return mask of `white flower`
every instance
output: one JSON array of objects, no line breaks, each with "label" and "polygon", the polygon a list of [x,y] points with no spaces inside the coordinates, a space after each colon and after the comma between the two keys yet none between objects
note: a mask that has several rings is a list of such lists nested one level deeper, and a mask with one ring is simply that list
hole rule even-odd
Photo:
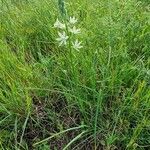
[{"label": "white flower", "polygon": [[65,24],[62,23],[57,19],[55,23],[54,24],[55,29],[56,28],[65,29]]},{"label": "white flower", "polygon": [[78,20],[74,17],[70,17],[69,22],[71,24],[75,24],[77,21]]},{"label": "white flower", "polygon": [[69,29],[70,32],[74,34],[79,34],[80,33],[80,29],[77,29],[74,25],[74,27]]},{"label": "white flower", "polygon": [[83,46],[80,44],[83,42],[79,42],[77,39],[74,43],[72,41],[72,45],[74,49],[78,50],[82,48]]},{"label": "white flower", "polygon": [[59,38],[56,39],[59,43],[60,41],[59,46],[60,46],[64,44],[65,46],[67,43],[67,39],[69,38],[64,31],[63,33],[58,32]]}]

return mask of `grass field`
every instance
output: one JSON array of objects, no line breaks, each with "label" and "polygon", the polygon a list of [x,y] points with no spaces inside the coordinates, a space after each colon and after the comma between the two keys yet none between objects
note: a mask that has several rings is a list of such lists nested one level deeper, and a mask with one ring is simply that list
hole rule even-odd
[{"label": "grass field", "polygon": [[150,0],[144,0],[59,0],[0,0],[0,150],[104,150],[146,150],[150,149]]}]

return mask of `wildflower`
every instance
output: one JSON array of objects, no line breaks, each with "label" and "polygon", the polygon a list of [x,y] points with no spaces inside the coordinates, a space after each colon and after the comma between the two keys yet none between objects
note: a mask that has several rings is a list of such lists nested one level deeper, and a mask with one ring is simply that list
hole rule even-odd
[{"label": "wildflower", "polygon": [[70,32],[74,34],[79,34],[80,33],[80,29],[77,29],[74,25],[74,27],[69,29]]},{"label": "wildflower", "polygon": [[67,43],[67,39],[69,38],[64,31],[63,33],[58,32],[59,38],[56,39],[59,43],[60,41],[59,46],[60,46],[64,44],[65,46]]},{"label": "wildflower", "polygon": [[77,21],[78,20],[74,17],[70,17],[69,22],[71,24],[75,24]]},{"label": "wildflower", "polygon": [[74,43],[72,43],[73,48],[77,50],[81,49],[83,46],[81,46],[81,43],[83,42],[79,42],[77,39]]},{"label": "wildflower", "polygon": [[56,28],[65,29],[65,24],[62,23],[57,19],[55,23],[54,24],[55,29]]}]

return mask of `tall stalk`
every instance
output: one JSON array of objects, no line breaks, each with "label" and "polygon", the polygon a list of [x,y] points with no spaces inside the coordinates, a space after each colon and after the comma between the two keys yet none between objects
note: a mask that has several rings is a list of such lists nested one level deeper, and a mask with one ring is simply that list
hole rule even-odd
[{"label": "tall stalk", "polygon": [[64,0],[58,0],[58,4],[61,15],[64,17],[66,16],[65,4],[63,3],[65,3]]}]

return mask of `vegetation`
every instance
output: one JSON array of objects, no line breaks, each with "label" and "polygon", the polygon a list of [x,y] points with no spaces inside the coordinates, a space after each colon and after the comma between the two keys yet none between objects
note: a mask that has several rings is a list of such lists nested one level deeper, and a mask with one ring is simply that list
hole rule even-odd
[{"label": "vegetation", "polygon": [[[150,0],[64,0],[29,0],[1,0],[0,3],[0,105],[0,150],[29,150],[33,149],[38,150],[102,150],[124,149],[131,150],[135,149],[142,150],[150,148],[150,12]],[[72,31],[68,24],[69,18],[76,23],[75,27]],[[57,29],[61,27],[65,29]]]}]

